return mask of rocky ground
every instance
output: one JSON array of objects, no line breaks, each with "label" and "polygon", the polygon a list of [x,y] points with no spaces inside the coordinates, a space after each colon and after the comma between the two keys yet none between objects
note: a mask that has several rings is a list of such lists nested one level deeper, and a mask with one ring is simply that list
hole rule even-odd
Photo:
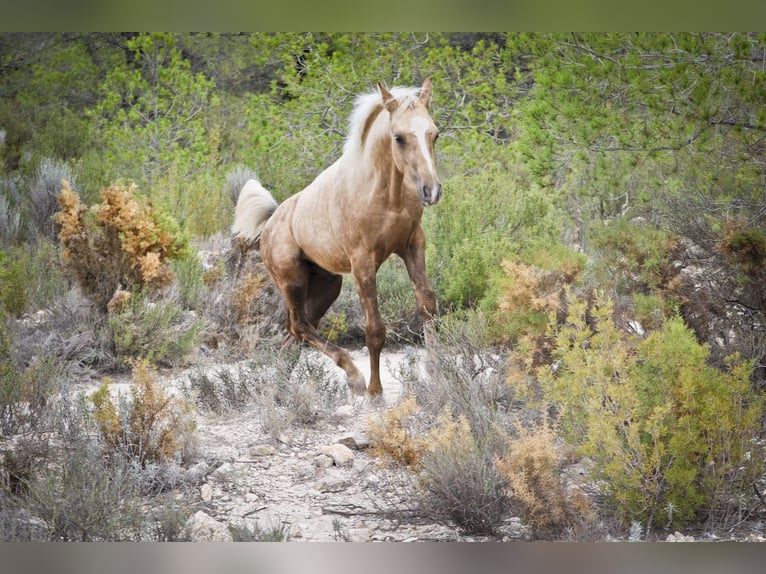
[{"label": "rocky ground", "polygon": [[[366,431],[368,421],[397,401],[402,388],[392,372],[405,357],[405,351],[385,351],[381,362],[384,393],[382,402],[359,397],[311,427],[292,428],[276,441],[260,427],[256,407],[229,416],[198,416],[198,463],[189,471],[200,477],[198,489],[191,493],[194,513],[188,524],[193,540],[231,540],[230,525],[260,532],[280,531],[292,541],[367,541],[478,540],[460,533],[450,526],[423,522],[413,511],[409,495],[412,485],[406,472],[382,467],[379,460],[369,455]],[[526,530],[517,519],[510,519],[501,538],[516,539],[525,537]],[[351,353],[358,365],[369,377],[369,364],[364,350]],[[311,360],[326,361],[323,355],[307,348]]]}]

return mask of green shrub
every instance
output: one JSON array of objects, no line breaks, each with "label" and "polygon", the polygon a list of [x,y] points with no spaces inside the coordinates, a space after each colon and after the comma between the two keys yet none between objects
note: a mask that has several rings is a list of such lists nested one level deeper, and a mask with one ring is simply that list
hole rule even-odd
[{"label": "green shrub", "polygon": [[9,178],[0,179],[0,246],[8,245],[12,243],[20,236],[22,228],[22,223],[21,210],[17,203],[17,191],[13,179]]},{"label": "green shrub", "polygon": [[56,393],[60,390],[64,368],[60,361],[48,355],[43,355],[33,358],[28,365],[19,365],[11,355],[11,337],[4,325],[4,321],[0,320],[0,435],[11,435],[21,432],[28,432],[37,429],[40,424],[45,421]]},{"label": "green shrub", "polygon": [[60,269],[60,261],[57,247],[48,241],[40,240],[35,244],[24,244],[8,248],[5,252],[0,251],[0,305],[13,317],[20,317],[31,310],[45,309],[68,288],[66,279]]},{"label": "green shrub", "polygon": [[546,246],[556,242],[560,233],[560,227],[550,197],[534,186],[521,171],[489,169],[470,175],[453,177],[444,182],[444,199],[436,209],[427,211],[424,219],[428,241],[427,266],[439,298],[450,304],[459,306],[480,302],[486,310],[497,304],[490,288],[495,278],[503,275],[501,261],[536,246]]},{"label": "green shrub", "polygon": [[627,293],[656,294],[662,296],[662,312],[666,317],[673,314],[679,302],[678,295],[681,280],[680,273],[681,267],[675,264],[684,249],[679,237],[669,232],[640,221],[634,221],[623,218],[611,221],[601,226],[594,226],[591,230],[591,239],[593,247],[599,255],[597,270],[601,277],[603,283],[612,285],[615,293],[623,294]]},{"label": "green shrub", "polygon": [[63,161],[45,157],[40,160],[35,176],[30,186],[27,207],[28,220],[34,231],[36,237],[48,240],[55,240],[56,234],[56,227],[53,215],[58,211],[57,195],[62,188],[62,182],[67,181],[73,187],[77,188],[73,172]]},{"label": "green shrub", "polygon": [[752,389],[749,378],[753,365],[733,356],[724,372],[708,365],[709,349],[699,344],[692,333],[679,318],[671,318],[642,341],[619,330],[613,319],[613,302],[602,293],[598,293],[592,306],[570,295],[566,324],[554,328],[556,336],[553,366],[539,372],[544,394],[560,414],[563,436],[593,461],[594,475],[601,480],[618,517],[627,523],[635,520],[647,525],[647,531],[656,526],[679,526],[696,518],[705,518],[712,524],[725,523],[754,504],[753,483],[760,474],[762,457],[755,441],[759,434],[763,405],[763,397]]},{"label": "green shrub", "polygon": [[201,321],[191,314],[185,311],[175,302],[171,300],[149,301],[146,297],[139,295],[132,295],[125,293],[125,299],[120,308],[113,307],[107,318],[108,331],[118,363],[126,365],[135,359],[146,360],[153,364],[176,365],[186,357],[194,348],[201,326]]},{"label": "green shrub", "polygon": [[14,260],[7,256],[4,252],[0,251],[0,310],[4,310],[8,314],[19,318],[27,308],[29,298],[29,285],[24,262],[18,259]]},{"label": "green shrub", "polygon": [[204,287],[202,265],[198,255],[193,254],[185,258],[173,261],[173,267],[177,280],[178,297],[180,305],[185,309],[197,309],[201,303],[202,297],[202,292]]}]

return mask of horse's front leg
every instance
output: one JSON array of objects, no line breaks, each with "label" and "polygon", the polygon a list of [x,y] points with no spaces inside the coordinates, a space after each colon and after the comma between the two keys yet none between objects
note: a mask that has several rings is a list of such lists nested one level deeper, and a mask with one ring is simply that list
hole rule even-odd
[{"label": "horse's front leg", "polygon": [[367,263],[354,268],[352,272],[365,316],[365,327],[366,343],[370,356],[370,378],[367,391],[371,395],[378,395],[382,393],[382,386],[380,378],[380,355],[385,342],[386,328],[378,307],[376,276],[376,268]]},{"label": "horse's front leg", "polygon": [[426,274],[425,257],[426,242],[422,225],[418,225],[401,257],[404,261],[409,276],[414,286],[416,299],[419,312],[424,322],[428,321],[436,315],[436,307],[434,291]]}]

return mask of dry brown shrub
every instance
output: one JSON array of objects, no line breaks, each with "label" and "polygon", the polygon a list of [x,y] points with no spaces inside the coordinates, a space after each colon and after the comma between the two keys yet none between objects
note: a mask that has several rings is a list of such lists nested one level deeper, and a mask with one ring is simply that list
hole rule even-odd
[{"label": "dry brown shrub", "polygon": [[566,314],[566,289],[577,280],[582,270],[582,264],[576,259],[561,262],[552,270],[546,270],[518,261],[503,261],[506,276],[498,302],[500,315],[513,342],[506,382],[519,396],[528,398],[537,392],[536,373],[540,367],[550,364],[553,341],[549,328],[551,321],[562,322]]},{"label": "dry brown shrub", "polygon": [[382,414],[379,419],[369,419],[367,430],[371,445],[371,454],[384,460],[407,466],[414,466],[419,463],[425,443],[414,437],[409,423],[418,409],[415,397],[411,395],[393,407]]},{"label": "dry brown shrub", "polygon": [[65,180],[58,196],[60,211],[53,217],[60,226],[59,239],[63,246],[63,258],[67,268],[88,297],[96,303],[105,312],[117,289],[131,290],[136,287],[162,288],[171,283],[174,277],[170,260],[180,254],[186,246],[166,228],[171,226],[147,203],[137,198],[135,184],[128,186],[114,184],[101,191],[101,203],[88,209]]},{"label": "dry brown shrub", "polygon": [[94,417],[102,437],[110,448],[117,452],[121,452],[137,460],[142,464],[172,460],[177,456],[184,456],[191,443],[196,426],[193,419],[190,405],[183,400],[168,393],[158,385],[155,372],[143,361],[135,361],[133,379],[135,386],[131,391],[131,402],[124,408],[114,401],[105,382],[91,397],[94,408]]},{"label": "dry brown shrub", "polygon": [[240,283],[235,287],[232,298],[236,321],[240,324],[246,324],[253,321],[253,317],[252,308],[264,283],[264,275],[260,273],[248,271],[245,275]]},{"label": "dry brown shrub", "polygon": [[573,529],[582,524],[593,519],[594,515],[586,495],[576,487],[568,488],[561,476],[561,468],[565,458],[556,443],[557,433],[546,420],[542,420],[529,429],[517,425],[518,437],[509,440],[507,455],[497,458],[496,463],[499,474],[507,481],[509,495],[517,512],[525,523],[529,524],[538,535],[556,535],[568,528]]}]

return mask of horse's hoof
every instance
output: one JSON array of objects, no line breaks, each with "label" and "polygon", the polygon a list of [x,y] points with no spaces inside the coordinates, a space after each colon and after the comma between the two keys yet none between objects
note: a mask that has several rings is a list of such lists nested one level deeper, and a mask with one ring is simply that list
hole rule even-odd
[{"label": "horse's hoof", "polygon": [[381,385],[379,383],[376,387],[371,383],[370,387],[367,390],[367,391],[371,397],[378,397],[382,396],[383,389]]},{"label": "horse's hoof", "polygon": [[348,377],[347,382],[350,389],[353,395],[364,395],[367,390],[365,381],[364,376],[360,375],[357,377]]}]

